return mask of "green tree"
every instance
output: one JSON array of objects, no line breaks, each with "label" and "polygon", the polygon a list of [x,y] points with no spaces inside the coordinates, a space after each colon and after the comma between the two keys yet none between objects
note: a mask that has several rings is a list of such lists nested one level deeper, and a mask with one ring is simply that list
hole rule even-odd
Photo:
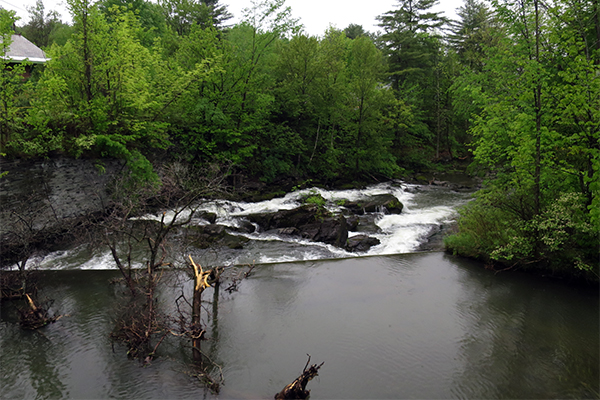
[{"label": "green tree", "polygon": [[349,42],[344,33],[330,27],[320,39],[303,35],[296,35],[289,41],[281,41],[277,57],[277,79],[276,102],[278,106],[276,123],[285,123],[298,137],[296,151],[295,167],[296,171],[331,178],[340,175],[344,151],[351,140],[349,134],[342,127],[349,117],[347,99],[349,91],[346,77]]},{"label": "green tree", "polygon": [[421,168],[433,157],[436,140],[440,135],[441,96],[439,67],[443,54],[439,30],[447,20],[438,13],[430,10],[436,4],[436,0],[401,0],[396,9],[377,17],[384,31],[378,38],[378,43],[388,60],[388,73],[397,97],[411,109],[412,123],[406,127],[408,142],[396,139],[397,153],[405,152],[404,148],[408,146],[414,151],[403,157],[403,163],[407,166]]},{"label": "green tree", "polygon": [[342,174],[341,167],[344,163],[346,153],[343,143],[348,141],[343,138],[346,136],[343,127],[348,118],[347,113],[347,105],[348,91],[347,78],[349,41],[344,33],[329,27],[320,41],[319,45],[321,61],[318,67],[321,74],[318,83],[317,95],[315,101],[317,116],[317,125],[315,138],[310,157],[307,166],[312,168],[311,161],[316,158],[317,169],[308,171],[330,177]]},{"label": "green tree", "polygon": [[377,17],[384,32],[379,38],[380,43],[389,59],[390,70],[393,86],[397,90],[404,86],[405,82],[421,78],[425,72],[431,68],[432,51],[437,49],[432,48],[430,38],[436,35],[434,31],[442,26],[446,20],[437,13],[429,11],[438,2],[435,0],[399,0],[398,8]]},{"label": "green tree", "polygon": [[494,34],[494,23],[491,12],[487,5],[483,1],[475,0],[465,0],[463,5],[457,9],[458,21],[452,21],[450,24],[451,29],[447,37],[450,45],[456,52],[460,63],[471,69],[481,70],[485,61],[484,48],[493,46]]},{"label": "green tree", "polygon": [[283,0],[269,2],[255,3],[253,8],[246,10],[244,21],[220,36],[219,44],[214,48],[219,57],[219,69],[199,89],[200,95],[190,99],[187,110],[197,116],[192,124],[182,128],[177,135],[179,141],[185,144],[187,155],[199,162],[208,156],[232,162],[236,167],[259,173],[262,167],[260,161],[263,157],[253,157],[265,135],[269,134],[270,130],[268,126],[273,104],[273,88],[274,82],[271,70],[276,42],[299,28],[295,19],[291,18],[291,9],[283,7]]},{"label": "green tree", "polygon": [[[278,172],[290,171],[294,164],[293,159],[296,155],[296,169],[304,169],[313,162],[314,154],[307,160],[306,150],[313,144],[315,149],[318,145],[321,128],[319,124],[317,115],[319,85],[322,78],[321,57],[318,38],[304,35],[296,35],[291,40],[278,43],[276,70],[278,83],[275,90],[276,102],[279,106],[277,112],[278,122],[286,125],[289,129],[288,137],[285,142],[278,143],[279,147],[276,151],[270,146],[268,158],[270,164],[279,165]],[[269,144],[264,143],[263,149]],[[291,137],[292,133],[296,136]]]},{"label": "green tree", "polygon": [[381,110],[390,99],[384,95],[388,92],[380,84],[384,70],[383,57],[381,53],[367,37],[360,37],[352,41],[349,52],[348,75],[350,92],[349,101],[350,110],[353,110],[351,120],[355,138],[353,148],[354,156],[353,165],[355,172],[374,171],[390,174],[394,171],[395,161],[387,150],[391,142],[390,138],[385,136],[386,131],[381,122]]},{"label": "green tree", "polygon": [[[481,256],[518,265],[535,265],[573,272],[572,266],[597,275],[598,205],[597,167],[600,156],[599,132],[600,88],[598,81],[598,52],[585,40],[586,34],[579,23],[586,13],[577,3],[558,1],[544,8],[537,0],[524,0],[513,4],[495,4],[497,14],[505,29],[504,35],[498,38],[497,45],[486,49],[487,58],[483,70],[464,77],[462,87],[481,108],[482,112],[475,117],[472,132],[475,138],[474,156],[479,166],[494,176],[463,218],[460,235],[448,241],[451,248],[469,253],[479,246]],[[481,233],[481,219],[497,218],[503,221],[494,228],[504,232],[493,239]],[[467,244],[467,239],[479,238]]]},{"label": "green tree", "polygon": [[233,16],[227,11],[226,6],[220,5],[218,0],[160,0],[159,4],[162,9],[167,23],[175,33],[181,36],[189,34],[193,25],[198,25],[203,28],[214,26],[218,28],[223,28],[225,23]]},{"label": "green tree", "polygon": [[27,7],[29,14],[29,22],[20,28],[20,33],[37,46],[41,48],[45,48],[52,44],[58,31],[64,29],[64,25],[60,20],[60,15],[55,11],[51,11],[45,14],[45,8],[42,0],[37,0],[36,5],[32,7]]},{"label": "green tree", "polygon": [[149,1],[143,0],[100,0],[97,4],[99,10],[104,15],[108,22],[112,23],[116,21],[122,13],[130,11],[136,16],[142,29],[136,30],[137,38],[145,47],[149,47],[153,45],[155,40],[166,35],[167,26],[163,10],[159,5]]},{"label": "green tree", "polygon": [[25,64],[21,63],[11,63],[8,54],[12,42],[13,28],[15,22],[19,19],[14,11],[0,9],[0,144],[3,150],[13,134],[18,130],[23,117],[20,108],[21,97],[23,93],[23,75],[25,72]]},{"label": "green tree", "polygon": [[362,25],[354,24],[349,24],[344,30],[345,35],[350,39],[355,39],[362,36],[369,36],[369,33],[365,31]]},{"label": "green tree", "polygon": [[164,148],[168,143],[165,132],[166,124],[156,118],[156,113],[160,110],[162,97],[156,93],[154,83],[159,79],[152,74],[159,70],[156,57],[138,41],[136,31],[140,29],[138,21],[131,12],[121,14],[110,24],[94,5],[87,0],[71,0],[69,4],[74,19],[74,35],[64,46],[53,46],[49,51],[51,58],[38,85],[36,98],[29,116],[29,121],[33,128],[29,134],[23,138],[23,142],[35,141],[50,135],[62,143],[60,148],[77,156],[84,151],[92,150],[104,155],[121,157],[128,160],[133,171],[148,178],[152,177],[151,166],[140,150],[148,148]]}]

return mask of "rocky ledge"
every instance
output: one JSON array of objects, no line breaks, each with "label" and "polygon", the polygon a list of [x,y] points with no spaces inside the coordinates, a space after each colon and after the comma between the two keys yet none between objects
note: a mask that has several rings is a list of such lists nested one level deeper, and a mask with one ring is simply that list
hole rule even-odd
[{"label": "rocky ledge", "polygon": [[[251,233],[256,229],[262,232],[272,233],[277,235],[301,238],[316,242],[326,243],[353,252],[366,252],[373,246],[380,244],[379,240],[366,234],[371,229],[360,222],[371,225],[377,213],[398,214],[404,209],[402,204],[394,195],[375,195],[358,202],[348,202],[341,207],[342,211],[335,214],[328,211],[323,206],[311,203],[302,205],[294,209],[252,214],[247,216],[247,223],[236,228],[213,224],[214,220],[208,225],[193,228],[196,233],[198,247],[204,247],[208,244],[215,244],[233,248],[241,248],[249,240],[238,233]],[[349,232],[359,232],[361,233],[349,237]]]}]

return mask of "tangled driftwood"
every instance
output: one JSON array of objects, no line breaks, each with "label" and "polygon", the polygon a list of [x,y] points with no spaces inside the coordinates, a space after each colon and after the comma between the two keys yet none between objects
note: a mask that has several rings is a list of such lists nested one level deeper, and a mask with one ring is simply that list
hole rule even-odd
[{"label": "tangled driftwood", "polygon": [[41,306],[37,306],[29,294],[25,294],[29,308],[27,309],[19,309],[20,318],[20,322],[21,326],[25,329],[37,329],[59,320],[63,316],[53,316],[49,315],[47,307]]},{"label": "tangled driftwood", "polygon": [[310,390],[306,390],[307,383],[318,375],[318,371],[324,363],[323,361],[320,365],[314,364],[309,367],[310,359],[310,355],[308,355],[308,359],[301,375],[291,383],[285,386],[283,390],[274,396],[275,400],[292,399],[307,399],[310,394]]}]

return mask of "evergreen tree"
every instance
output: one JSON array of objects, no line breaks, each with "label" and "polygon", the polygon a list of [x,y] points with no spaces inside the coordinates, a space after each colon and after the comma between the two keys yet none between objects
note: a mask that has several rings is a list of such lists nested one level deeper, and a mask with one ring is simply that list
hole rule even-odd
[{"label": "evergreen tree", "polygon": [[192,25],[198,25],[203,28],[214,26],[221,29],[225,27],[225,23],[233,17],[227,10],[226,6],[220,5],[218,0],[160,0],[159,4],[163,11],[166,20],[171,29],[179,35],[184,36],[190,33]]},{"label": "evergreen tree", "polygon": [[432,44],[432,38],[438,37],[440,33],[435,30],[439,28],[447,21],[438,13],[429,11],[437,2],[437,0],[399,0],[398,8],[377,17],[384,32],[379,38],[380,43],[389,59],[390,70],[393,86],[397,90],[404,86],[404,83],[421,79],[431,69],[433,54],[437,49]]},{"label": "evergreen tree", "polygon": [[450,45],[457,53],[459,57],[459,62],[471,69],[481,69],[485,59],[483,52],[484,47],[490,47],[494,45],[494,23],[491,12],[485,3],[479,0],[465,0],[463,6],[458,8],[457,13],[459,20],[450,22],[451,27],[450,33],[447,37]]},{"label": "evergreen tree", "polygon": [[[440,14],[429,10],[436,4],[436,0],[399,0],[398,8],[377,17],[384,32],[377,40],[388,60],[388,71],[392,87],[396,92],[397,97],[410,108],[413,120],[402,140],[397,134],[396,145],[397,154],[404,153],[402,158],[407,166],[421,168],[433,157],[436,146],[436,138],[441,136],[441,92],[439,68],[443,57],[440,30],[446,21]],[[404,154],[406,145],[414,150],[411,155]]]}]

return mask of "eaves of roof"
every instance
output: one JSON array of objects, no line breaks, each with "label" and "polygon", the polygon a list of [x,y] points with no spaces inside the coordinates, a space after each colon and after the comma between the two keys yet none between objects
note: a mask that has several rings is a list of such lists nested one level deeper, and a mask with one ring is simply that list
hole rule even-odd
[{"label": "eaves of roof", "polygon": [[[46,56],[43,50],[42,50],[24,37],[20,35],[13,34],[11,38],[12,41],[9,47],[0,57],[0,58],[5,60],[19,63],[27,61],[33,63],[44,63],[49,60]],[[0,43],[2,42],[0,38]]]}]

